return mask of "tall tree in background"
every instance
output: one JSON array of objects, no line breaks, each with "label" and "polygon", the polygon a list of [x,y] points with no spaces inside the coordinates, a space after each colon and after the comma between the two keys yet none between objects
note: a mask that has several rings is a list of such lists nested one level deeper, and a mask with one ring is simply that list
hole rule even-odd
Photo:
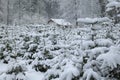
[{"label": "tall tree in background", "polygon": [[43,23],[47,21],[45,20],[49,17],[45,16],[47,15],[46,7],[45,2],[46,4],[46,0],[38,0],[38,13],[39,17],[38,15],[39,21],[39,23]]},{"label": "tall tree in background", "polygon": [[38,4],[39,6],[38,1],[39,0],[31,0],[31,11],[32,15],[37,12],[38,8]]},{"label": "tall tree in background", "polygon": [[10,13],[8,12],[10,12],[9,8],[10,4],[9,0],[7,0],[7,25],[9,25],[9,21]]},{"label": "tall tree in background", "polygon": [[44,18],[44,16],[48,16],[46,14],[46,8],[45,10],[46,5],[46,3],[45,5],[46,0],[30,0],[30,5],[29,9],[31,9],[29,11],[31,19],[32,21],[33,19],[32,23],[42,23]]},{"label": "tall tree in background", "polygon": [[78,10],[80,2],[80,0],[72,0],[66,1],[68,0],[62,0],[60,4],[62,5],[60,7],[61,11],[61,15],[62,17],[67,19],[68,20],[73,20],[71,21],[75,23],[76,26],[77,24],[77,18],[79,17],[78,14]]},{"label": "tall tree in background", "polygon": [[99,2],[101,9],[101,16],[104,17],[105,15],[106,8],[107,0],[99,0]]},{"label": "tall tree in background", "polygon": [[59,2],[58,0],[46,0],[45,3],[46,8],[45,9],[47,13],[48,18],[57,18],[59,13],[59,5],[60,7]]},{"label": "tall tree in background", "polygon": [[[37,6],[39,5],[38,2],[40,1],[36,0],[29,0],[31,1],[30,4],[30,14],[31,20],[34,20],[35,16],[38,12],[39,7]],[[33,22],[34,24],[34,21]]]},{"label": "tall tree in background", "polygon": [[0,22],[4,21],[3,20],[3,10],[2,1],[0,0]]},{"label": "tall tree in background", "polygon": [[21,1],[19,0],[18,4],[19,2],[18,6],[19,4],[19,16],[18,20],[20,21],[18,21],[20,26],[21,14]]},{"label": "tall tree in background", "polygon": [[[30,18],[30,15],[31,15],[31,10],[30,9],[31,9],[31,0],[15,0],[13,5],[13,14],[14,14],[14,19],[13,20],[15,21],[15,23],[17,23],[19,25],[23,23],[24,24],[26,22],[27,24],[28,22],[26,20],[28,20],[28,19],[31,20]],[[29,16],[29,18],[28,17]],[[23,22],[24,22],[24,23]]]},{"label": "tall tree in background", "polygon": [[78,17],[77,8],[77,0],[75,0],[75,22],[76,26],[78,26],[78,22],[77,21]]}]

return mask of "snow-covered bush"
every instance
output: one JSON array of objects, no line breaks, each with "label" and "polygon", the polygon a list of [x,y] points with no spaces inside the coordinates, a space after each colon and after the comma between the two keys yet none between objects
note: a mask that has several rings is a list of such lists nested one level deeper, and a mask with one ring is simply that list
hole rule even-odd
[{"label": "snow-covered bush", "polygon": [[119,80],[120,78],[120,65],[117,65],[117,68],[115,68],[111,70],[109,70],[108,74],[109,72],[108,76],[111,78],[114,78]]},{"label": "snow-covered bush", "polygon": [[95,42],[96,46],[103,47],[109,47],[113,45],[113,44],[112,40],[108,39],[99,39],[95,40]]},{"label": "snow-covered bush", "polygon": [[83,41],[82,46],[83,51],[84,50],[91,49],[95,47],[95,45],[94,41]]},{"label": "snow-covered bush", "polygon": [[101,80],[101,78],[97,72],[93,71],[93,69],[86,69],[84,74],[83,75],[83,79],[81,80]]},{"label": "snow-covered bush", "polygon": [[50,51],[46,49],[44,49],[42,53],[43,54],[45,59],[52,59],[53,57],[50,53]]},{"label": "snow-covered bush", "polygon": [[40,64],[39,61],[36,65],[35,63],[33,67],[36,71],[45,72],[50,68],[50,66],[42,64]]},{"label": "snow-covered bush", "polygon": [[[109,77],[115,78],[119,79],[118,75],[119,76],[119,70],[118,70],[120,66],[119,67],[120,63],[120,58],[119,60],[120,56],[120,51],[119,47],[113,46],[111,46],[110,49],[110,51],[104,54],[99,55],[97,58],[98,61],[100,61],[101,67],[100,66],[102,73],[102,75]],[[117,69],[118,71],[116,71]],[[107,72],[104,72],[105,71]]]},{"label": "snow-covered bush", "polygon": [[30,44],[28,50],[30,52],[36,52],[38,45],[36,44]]},{"label": "snow-covered bush", "polygon": [[80,76],[80,73],[78,68],[73,65],[69,64],[67,64],[64,69],[65,70],[61,73],[60,78],[60,80],[78,80]]},{"label": "snow-covered bush", "polygon": [[43,61],[49,59],[53,59],[53,55],[51,55],[49,50],[45,49],[43,51],[36,53],[31,57],[34,57],[35,58],[32,63],[33,67],[36,71],[46,72],[50,67],[50,66],[44,63],[42,63]]},{"label": "snow-covered bush", "polygon": [[8,70],[6,72],[6,76],[3,78],[6,80],[27,80],[26,76],[24,75],[26,75],[25,72],[27,69],[25,65],[17,63],[12,63],[8,68]]},{"label": "snow-covered bush", "polygon": [[37,56],[36,58],[32,63],[32,68],[36,70],[36,71],[45,72],[49,69],[50,69],[50,66],[44,63],[42,63],[42,59],[40,62],[40,60]]},{"label": "snow-covered bush", "polygon": [[79,56],[72,53],[74,53],[74,50],[71,54],[70,52],[72,51],[68,52],[70,51],[65,51],[64,53],[64,50],[61,54],[59,51],[60,54],[56,56],[52,59],[51,60],[47,60],[44,62],[48,64],[52,67],[45,73],[45,76],[43,80],[52,80],[56,79],[61,80],[79,80],[80,76],[81,72],[82,74],[81,67],[82,61],[81,57],[77,57],[77,58],[76,60],[76,56]]},{"label": "snow-covered bush", "polygon": [[120,59],[119,61],[120,54],[119,50],[120,51],[118,47],[116,47],[112,46],[111,48],[110,46],[110,51],[108,53],[99,55],[97,58],[97,60],[103,60],[103,64],[102,64],[101,68],[107,67],[107,66],[111,68],[112,68],[112,69],[117,67],[117,65],[120,65]]},{"label": "snow-covered bush", "polygon": [[0,55],[2,62],[7,63],[11,60],[16,58],[18,56],[14,55],[14,49],[15,51],[14,47],[13,49],[14,45],[11,39],[10,40],[6,39],[8,40],[5,39],[2,44],[0,44],[1,45],[0,50]]},{"label": "snow-covered bush", "polygon": [[50,37],[50,39],[52,43],[52,45],[56,45],[57,43],[57,39],[58,35],[56,34],[52,34]]},{"label": "snow-covered bush", "polygon": [[32,55],[36,53],[37,51],[38,53],[38,47],[40,43],[40,36],[36,34],[31,34],[33,35],[29,34],[26,34],[28,35],[24,34],[23,37],[23,39],[21,40],[23,40],[20,45],[21,51],[21,53],[24,53],[23,57],[24,55],[24,58],[29,59],[33,59]]},{"label": "snow-covered bush", "polygon": [[120,11],[120,1],[109,1],[107,5],[106,6],[107,10],[106,8],[106,11],[110,18],[113,18],[115,24],[120,22],[120,15],[119,17]]},{"label": "snow-covered bush", "polygon": [[51,69],[49,70],[45,73],[45,74],[44,78],[41,80],[48,80],[57,79],[58,78],[59,79],[60,70],[55,69]]},{"label": "snow-covered bush", "polygon": [[4,53],[3,53],[5,50],[5,45],[1,44],[0,45],[0,59],[3,59],[4,57]]},{"label": "snow-covered bush", "polygon": [[86,55],[86,57],[85,55],[83,59],[85,60],[85,58],[89,58],[86,60],[90,61],[92,60],[96,60],[96,59],[100,54],[107,53],[109,50],[109,48],[103,47],[96,47],[90,50],[87,50],[85,51]]}]

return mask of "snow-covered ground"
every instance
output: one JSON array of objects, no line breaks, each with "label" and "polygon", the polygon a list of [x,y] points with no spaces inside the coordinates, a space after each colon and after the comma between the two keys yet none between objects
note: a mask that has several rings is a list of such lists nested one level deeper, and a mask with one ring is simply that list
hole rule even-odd
[{"label": "snow-covered ground", "polygon": [[67,28],[57,26],[45,25],[29,25],[21,27],[16,27],[13,31],[14,26],[10,26],[7,30],[8,30],[8,34],[2,34],[0,40],[1,40],[0,47],[0,80],[21,80],[19,79],[26,80],[94,80],[92,79],[99,80],[112,80],[114,79],[119,80],[120,58],[119,60],[120,54],[120,35],[119,30],[120,25],[118,24],[113,27],[112,30],[107,26],[103,24],[97,24],[93,25],[94,29],[92,29],[91,25],[87,24],[86,26],[74,28],[74,27],[71,28],[67,27]]},{"label": "snow-covered ground", "polygon": [[[44,73],[38,72],[37,72],[30,67],[32,66],[27,66],[28,71],[25,72],[26,74],[27,79],[30,80],[42,80],[44,77]],[[7,64],[0,63],[0,73],[1,77],[0,75],[0,80],[3,80],[4,75],[5,77],[5,72],[6,72],[9,65]]]}]

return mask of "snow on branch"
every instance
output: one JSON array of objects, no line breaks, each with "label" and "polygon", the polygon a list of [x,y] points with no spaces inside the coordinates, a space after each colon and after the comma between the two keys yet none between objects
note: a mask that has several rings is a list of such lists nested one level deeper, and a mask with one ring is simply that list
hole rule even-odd
[{"label": "snow on branch", "polygon": [[106,17],[102,17],[104,18],[79,18],[77,21],[81,23],[90,24],[100,23],[108,21],[110,21],[110,19]]}]

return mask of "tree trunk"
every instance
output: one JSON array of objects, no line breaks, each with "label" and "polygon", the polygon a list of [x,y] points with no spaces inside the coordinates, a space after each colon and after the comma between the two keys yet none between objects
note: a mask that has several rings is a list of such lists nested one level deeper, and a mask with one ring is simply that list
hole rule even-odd
[{"label": "tree trunk", "polygon": [[9,25],[9,0],[7,0],[7,25]]},{"label": "tree trunk", "polygon": [[77,12],[77,0],[75,0],[75,12],[76,10],[75,15],[75,25],[78,26],[77,17],[78,19]]},{"label": "tree trunk", "polygon": [[20,0],[19,1],[19,10],[18,21],[18,25],[20,25],[21,15],[21,11]]}]

